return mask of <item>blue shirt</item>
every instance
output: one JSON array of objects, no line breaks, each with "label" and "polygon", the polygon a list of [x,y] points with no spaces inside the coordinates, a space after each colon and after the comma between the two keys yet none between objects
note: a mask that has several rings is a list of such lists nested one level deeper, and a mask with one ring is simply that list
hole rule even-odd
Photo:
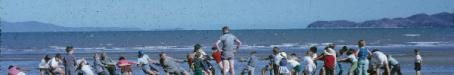
[{"label": "blue shirt", "polygon": [[366,60],[368,55],[369,55],[368,49],[364,47],[360,47],[362,48],[359,48],[358,59],[361,60]]}]

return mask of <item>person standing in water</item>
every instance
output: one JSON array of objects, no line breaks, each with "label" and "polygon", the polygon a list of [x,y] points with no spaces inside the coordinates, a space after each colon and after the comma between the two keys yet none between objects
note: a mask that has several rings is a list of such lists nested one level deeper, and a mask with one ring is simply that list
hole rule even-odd
[{"label": "person standing in water", "polygon": [[74,50],[73,52],[73,47],[71,46],[67,46],[65,50],[66,50],[67,54],[68,55],[65,55],[63,60],[65,68],[65,75],[75,75],[77,74],[76,69],[76,67],[75,67],[77,64],[75,60],[75,56],[73,54]]},{"label": "person standing in water", "polygon": [[[220,38],[216,43],[216,46],[219,48],[221,48],[222,52],[223,63],[224,69],[223,74],[226,75],[228,71],[228,69],[230,70],[230,75],[234,75],[235,74],[234,65],[234,54],[240,47],[241,43],[240,41],[235,35],[231,34],[229,28],[226,26],[222,28],[223,35]],[[234,48],[235,42],[237,46],[235,47]],[[224,67],[229,66],[229,68],[227,68]],[[221,42],[223,44],[220,46]]]},{"label": "person standing in water", "polygon": [[416,75],[421,75],[421,73],[420,72],[423,60],[420,54],[420,50],[418,49],[413,50],[415,51],[416,58],[415,61],[415,67]]},{"label": "person standing in water", "polygon": [[364,40],[360,40],[358,43],[358,48],[359,48],[356,52],[357,57],[358,55],[358,73],[356,74],[363,75],[368,75],[367,71],[369,67],[369,60],[367,58],[370,54],[371,56],[371,52],[365,47],[366,45],[366,41]]}]

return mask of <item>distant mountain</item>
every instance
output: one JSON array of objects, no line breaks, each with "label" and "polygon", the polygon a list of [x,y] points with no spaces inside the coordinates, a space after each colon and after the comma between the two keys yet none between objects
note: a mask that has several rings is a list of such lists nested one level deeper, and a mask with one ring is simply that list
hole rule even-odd
[{"label": "distant mountain", "polygon": [[310,24],[309,24],[307,28],[445,28],[447,27],[454,28],[454,13],[450,13],[444,12],[440,13],[431,15],[423,14],[418,14],[414,15],[404,18],[391,18],[393,19],[385,18],[377,20],[372,20],[366,21],[359,23],[344,20],[328,21],[317,21]]},{"label": "distant mountain", "polygon": [[129,28],[111,27],[66,27],[60,26],[53,24],[38,22],[34,21],[18,22],[11,22],[1,21],[0,25],[1,25],[2,32],[61,32],[80,31],[139,31],[143,29],[135,28]]}]

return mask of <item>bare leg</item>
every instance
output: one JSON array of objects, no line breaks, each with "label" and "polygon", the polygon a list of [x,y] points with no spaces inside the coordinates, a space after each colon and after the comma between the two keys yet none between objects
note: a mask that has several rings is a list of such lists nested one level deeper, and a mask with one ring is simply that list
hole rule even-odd
[{"label": "bare leg", "polygon": [[230,71],[230,75],[235,75],[234,64],[234,60],[232,59],[233,60],[229,60]]},{"label": "bare leg", "polygon": [[265,65],[265,67],[261,69],[261,75],[266,75],[266,71],[267,67]]},{"label": "bare leg", "polygon": [[223,75],[227,75],[228,70],[230,67],[229,68],[226,66],[229,66],[229,61],[227,60],[223,60],[223,64],[222,62],[223,66],[223,70],[222,68],[223,72]]}]

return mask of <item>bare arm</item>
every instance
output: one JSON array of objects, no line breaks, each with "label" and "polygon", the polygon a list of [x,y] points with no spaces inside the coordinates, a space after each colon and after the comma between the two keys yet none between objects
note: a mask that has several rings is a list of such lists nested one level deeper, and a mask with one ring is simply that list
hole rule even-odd
[{"label": "bare arm", "polygon": [[236,49],[238,50],[240,47],[242,43],[241,42],[238,38],[236,39],[235,40],[235,41],[237,45]]},{"label": "bare arm", "polygon": [[350,59],[348,58],[341,58],[336,61],[342,62],[346,62]]},{"label": "bare arm", "polygon": [[219,45],[221,42],[221,40],[217,40],[215,44],[215,45],[218,49],[218,50],[222,51],[222,48],[221,50]]}]

